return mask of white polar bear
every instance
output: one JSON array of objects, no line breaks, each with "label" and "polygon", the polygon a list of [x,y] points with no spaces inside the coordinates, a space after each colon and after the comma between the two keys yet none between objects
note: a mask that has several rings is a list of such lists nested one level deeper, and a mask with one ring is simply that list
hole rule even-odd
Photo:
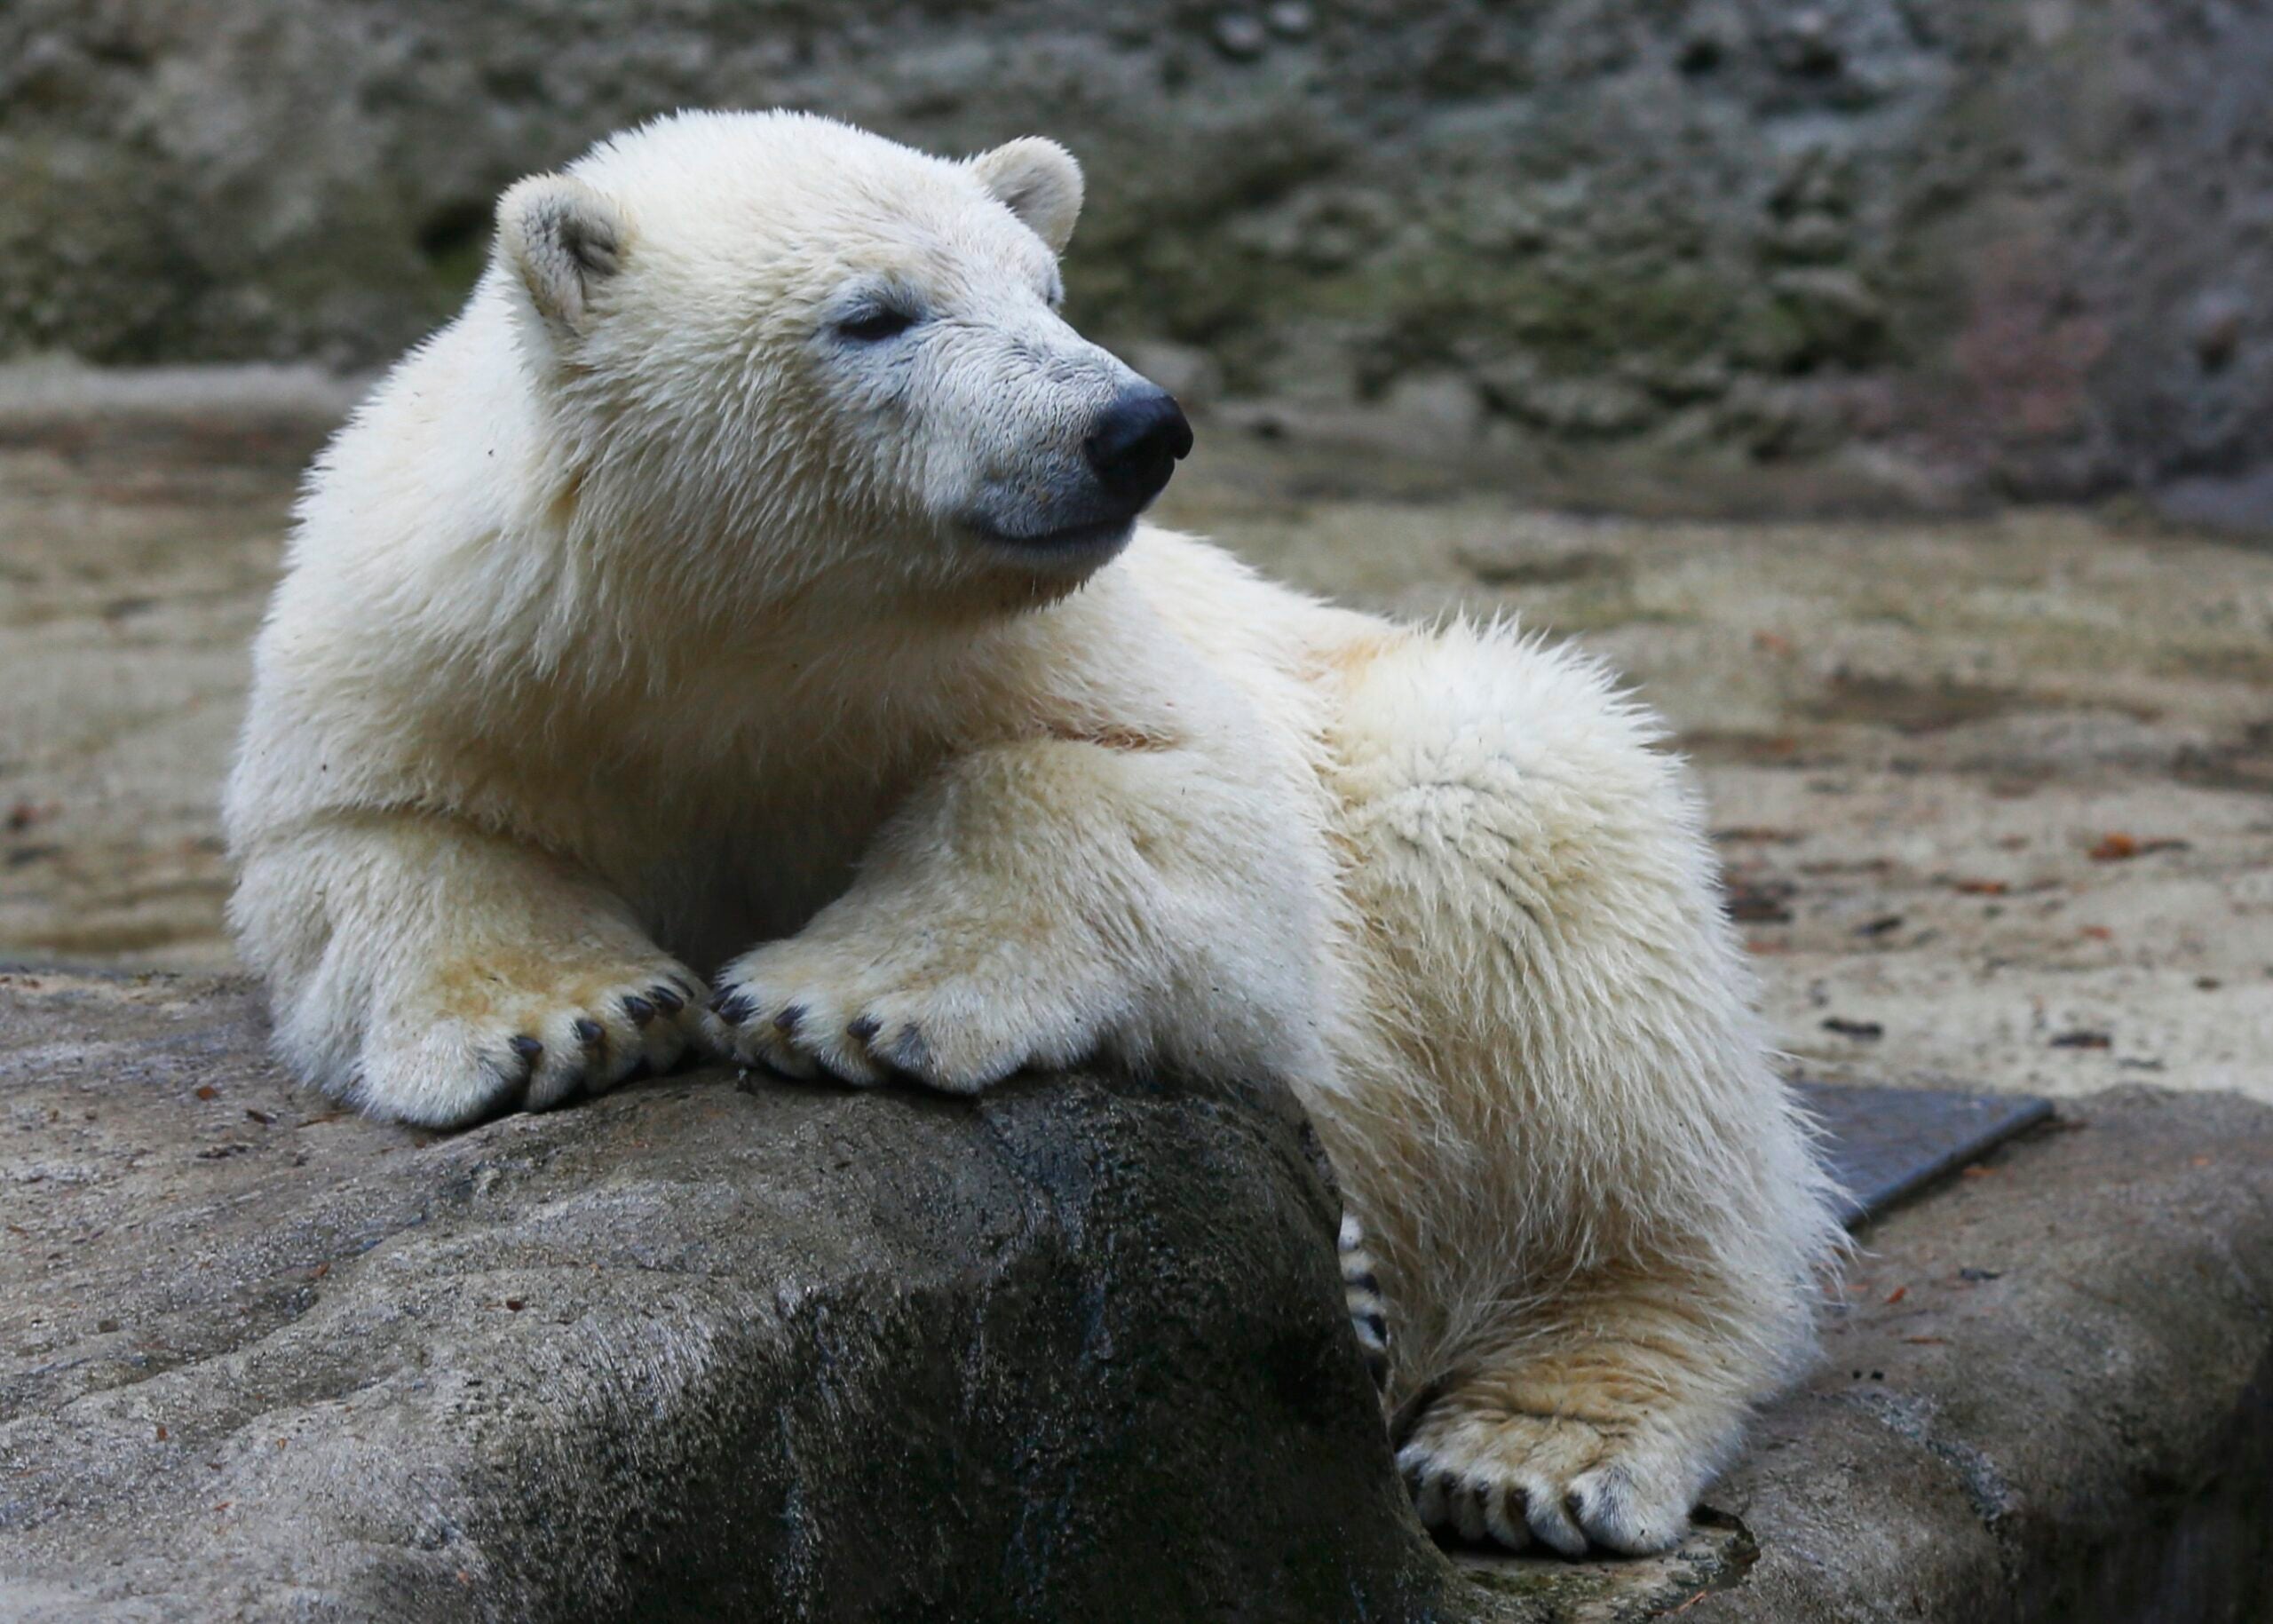
[{"label": "white polar bear", "polygon": [[899,1077],[955,1093],[1089,1058],[1284,1079],[1311,1112],[1367,1238],[1394,1327],[1385,1392],[1422,1517],[1472,1539],[1645,1552],[1670,1545],[1758,1399],[1810,1349],[1814,1275],[1837,1242],[1805,1126],[1770,1066],[1688,780],[1599,667],[1494,625],[1412,630],[1295,596],[1199,542],[1134,523],[1190,442],[1173,401],[1064,323],[1057,263],[1082,197],[1073,159],[1036,139],[948,162],[813,116],[695,113],[653,123],[503,196],[494,259],[462,315],[396,368],[315,465],[257,657],[251,709],[227,802],[241,945],[272,987],[280,1050],[297,1073],[378,1116],[441,1126],[558,1105],[700,1050],[859,1085]]}]

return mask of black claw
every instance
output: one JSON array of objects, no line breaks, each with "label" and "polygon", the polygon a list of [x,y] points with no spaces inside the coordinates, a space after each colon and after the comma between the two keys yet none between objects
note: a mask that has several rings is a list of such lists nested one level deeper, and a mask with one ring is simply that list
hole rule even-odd
[{"label": "black claw", "polygon": [[622,1006],[625,1013],[637,1027],[645,1027],[653,1020],[656,1013],[655,1006],[645,999],[637,995],[627,995],[622,1001]]},{"label": "black claw", "polygon": [[872,1015],[863,1015],[850,1022],[846,1029],[848,1034],[857,1041],[866,1043],[881,1031],[881,1021]]},{"label": "black claw", "polygon": [[1345,1277],[1345,1287],[1353,1287],[1366,1295],[1378,1297],[1381,1294],[1377,1279],[1374,1273],[1368,1271],[1353,1276]]},{"label": "black claw", "polygon": [[545,1048],[541,1041],[526,1034],[513,1036],[509,1042],[509,1046],[515,1055],[533,1068],[542,1058]]},{"label": "black claw", "polygon": [[806,1012],[801,1004],[792,1003],[780,1010],[773,1018],[773,1026],[784,1034],[794,1031]]},{"label": "black claw", "polygon": [[599,1023],[586,1017],[578,1017],[573,1025],[573,1029],[582,1043],[588,1049],[597,1049],[603,1043],[606,1034],[605,1029]]},{"label": "black claw", "polygon": [[736,990],[719,992],[710,1002],[710,1010],[729,1025],[738,1026],[753,1012],[754,1004],[746,993]]},{"label": "black claw", "polygon": [[653,1067],[646,1058],[642,1057],[622,1076],[621,1082],[627,1084],[645,1080],[653,1075]]},{"label": "black claw", "polygon": [[685,1001],[671,986],[660,984],[649,990],[646,995],[648,1000],[668,1015],[676,1016],[685,1009]]},{"label": "black claw", "polygon": [[883,1063],[903,1073],[919,1076],[931,1067],[934,1058],[926,1040],[919,1028],[911,1026],[896,1037],[893,1044],[874,1052]]},{"label": "black claw", "polygon": [[1573,1525],[1581,1525],[1581,1517],[1584,1509],[1583,1499],[1578,1491],[1573,1490],[1565,1494],[1564,1501],[1564,1509]]}]

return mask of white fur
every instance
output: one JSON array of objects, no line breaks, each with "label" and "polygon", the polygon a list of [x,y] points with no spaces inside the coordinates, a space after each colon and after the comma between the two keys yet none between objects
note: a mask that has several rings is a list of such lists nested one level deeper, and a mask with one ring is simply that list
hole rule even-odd
[{"label": "white fur", "polygon": [[[1803,1124],[1771,1069],[1685,775],[1598,667],[1498,625],[1407,630],[1289,594],[1200,542],[1144,527],[1057,548],[1022,544],[1073,511],[1086,424],[1132,376],[1057,320],[1055,257],[1081,199],[1073,161],[1040,141],[956,165],[801,115],[688,115],[645,127],[507,195],[497,257],[462,317],[401,363],[318,462],[257,658],[252,708],[228,799],[241,944],[272,986],[281,1053],[300,1074],[379,1115],[444,1125],[605,1086],[689,1045],[859,1083],[898,1073],[952,1091],[1089,1057],[1284,1078],[1312,1111],[1361,1222],[1392,1324],[1388,1392],[1423,1515],[1481,1537],[1646,1550],[1669,1544],[1755,1401],[1806,1356],[1814,1275],[1836,1242]],[[881,298],[921,315],[907,334],[873,344],[843,336]],[[707,978],[734,1019],[639,998]]]}]

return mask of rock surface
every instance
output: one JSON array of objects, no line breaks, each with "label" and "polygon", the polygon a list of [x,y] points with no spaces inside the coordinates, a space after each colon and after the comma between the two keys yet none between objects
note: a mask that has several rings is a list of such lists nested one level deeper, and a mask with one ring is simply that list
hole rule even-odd
[{"label": "rock surface", "polygon": [[438,1138],[364,1123],[288,1089],[263,1058],[256,1000],[240,983],[12,971],[0,990],[0,1620],[18,1624],[118,1620],[1344,1619],[1619,1624],[1669,1612],[1699,1621],[2262,1619],[2273,1603],[2273,1111],[2222,1096],[2102,1095],[1873,1231],[1828,1328],[1826,1367],[1770,1414],[1681,1551],[1652,1562],[1582,1564],[1437,1555],[1411,1518],[1341,1313],[1330,1245],[1335,1208],[1297,1116],[1278,1097],[1081,1077],[1014,1083],[977,1103],[734,1085],[715,1072],[639,1087],[586,1107]]},{"label": "rock surface", "polygon": [[736,1089],[715,1073],[439,1140],[360,1122],[289,1091],[261,1058],[262,1026],[243,987],[42,977],[0,990],[0,1617],[19,1618],[659,1618],[1416,1616],[1450,1580],[1404,1505],[1340,1297],[1332,1244],[1338,1212],[1284,1103],[1078,1079],[1005,1089],[973,1108],[911,1095]]},{"label": "rock surface", "polygon": [[1292,397],[1323,424],[1370,403],[1363,431],[1572,494],[1711,506],[1762,500],[1949,502],[2012,489],[2054,495],[2175,481],[2183,509],[2207,522],[2273,526],[2273,149],[2262,139],[2263,86],[2273,78],[2273,16],[2244,0],[1384,0],[1320,5],[1016,0],[636,6],[624,0],[405,1],[224,0],[188,7],[19,0],[0,14],[0,353],[63,348],[107,361],[217,357],[381,361],[453,309],[480,261],[495,192],[626,123],[683,105],[812,107],[949,152],[1041,129],[1070,141],[1089,167],[1093,201],[1072,263],[1074,311],[1107,337],[1176,342],[1219,364],[1234,395]]}]

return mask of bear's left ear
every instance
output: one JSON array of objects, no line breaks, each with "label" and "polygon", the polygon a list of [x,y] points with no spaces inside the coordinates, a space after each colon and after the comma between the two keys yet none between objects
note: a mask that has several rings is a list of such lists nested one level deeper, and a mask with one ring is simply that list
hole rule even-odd
[{"label": "bear's left ear", "polygon": [[592,297],[598,286],[619,271],[628,235],[621,215],[612,200],[583,181],[565,174],[545,174],[525,178],[508,190],[500,200],[497,213],[497,252],[521,280],[537,310],[548,321],[575,334],[587,330]]},{"label": "bear's left ear", "polygon": [[1083,200],[1083,182],[1079,164],[1065,147],[1041,137],[1019,138],[968,161],[984,187],[1038,235],[1054,254],[1062,253],[1072,235]]}]

